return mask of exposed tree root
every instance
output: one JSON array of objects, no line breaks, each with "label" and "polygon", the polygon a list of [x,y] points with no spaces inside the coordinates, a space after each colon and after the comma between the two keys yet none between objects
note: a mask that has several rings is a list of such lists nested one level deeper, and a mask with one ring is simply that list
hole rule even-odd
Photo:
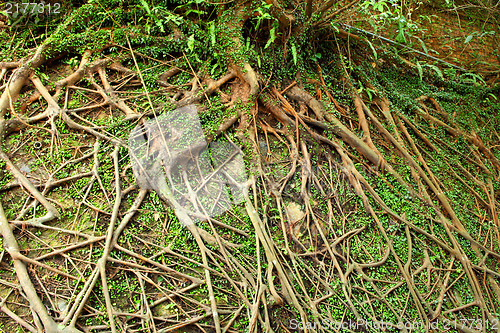
[{"label": "exposed tree root", "polygon": [[[194,69],[185,54],[188,84],[176,86],[168,82],[182,70],[174,65],[158,77],[157,83],[166,88],[151,93],[147,88],[134,51],[130,49],[136,72],[128,68],[123,58],[90,60],[93,53],[84,51],[77,69],[48,88],[32,71],[46,61],[44,43],[27,62],[0,63],[0,80],[6,80],[0,100],[0,147],[11,147],[6,138],[21,130],[38,134],[44,153],[60,158],[61,151],[72,151],[57,167],[42,165],[48,171],[37,178],[23,167],[18,150],[42,156],[28,146],[29,138],[13,150],[0,150],[0,157],[14,181],[1,188],[8,196],[15,192],[24,199],[17,211],[5,213],[0,202],[0,225],[5,253],[9,255],[25,300],[16,289],[0,300],[0,310],[29,332],[142,331],[169,332],[187,327],[194,331],[234,332],[246,329],[250,332],[289,330],[292,320],[303,323],[348,320],[364,324],[357,328],[371,331],[369,324],[390,317],[393,331],[399,323],[418,320],[428,332],[432,324],[469,316],[493,323],[497,318],[500,294],[498,269],[500,233],[498,179],[500,164],[491,140],[451,124],[447,111],[434,98],[420,97],[414,114],[397,112],[382,91],[369,101],[356,90],[347,71],[344,78],[353,113],[335,101],[322,76],[312,82],[318,94],[313,95],[299,84],[264,83],[249,62],[230,59],[228,72],[216,80]],[[178,177],[184,192],[172,185],[153,192],[139,188],[130,172],[134,157],[125,154],[126,138],[131,127],[157,117],[164,107],[152,105],[155,92],[171,107],[209,103],[202,112],[212,112],[213,97],[220,97],[219,110],[224,115],[205,138],[208,143],[222,136],[233,145],[233,138],[239,138],[256,170],[245,185],[224,174],[230,185],[244,193],[242,205],[214,219],[197,194],[222,167],[208,175],[201,172],[200,148],[190,150],[191,157],[173,156],[171,166],[162,165],[167,180]],[[459,152],[469,165],[460,165],[442,152],[459,150],[421,124],[422,120],[467,143],[470,152]],[[250,16],[246,3],[235,7],[229,30],[239,32],[231,37],[235,50],[241,49],[243,25]],[[456,207],[450,182],[463,185],[476,203],[466,207]],[[198,185],[190,181],[188,171],[174,172],[187,158],[193,161],[202,178]],[[290,27],[293,17],[275,5],[281,27]],[[103,125],[103,118],[120,118],[119,128]],[[77,90],[90,103],[71,108],[76,101]],[[445,176],[435,167],[438,159],[451,169]],[[63,205],[61,191],[72,192],[71,203]],[[486,328],[461,327],[464,332],[487,332]],[[56,246],[41,235],[55,233]],[[28,304],[34,314],[26,314],[18,304]],[[18,112],[18,99],[25,101],[23,112]],[[305,327],[304,331],[324,331],[328,329]],[[464,216],[477,216],[477,221],[465,221]],[[326,11],[334,2],[328,2],[319,11]],[[335,113],[321,99],[328,98]],[[106,106],[117,111],[108,116]],[[231,155],[221,165],[233,163]],[[219,197],[212,208],[223,204]],[[312,16],[311,1],[306,12]],[[76,211],[70,219],[65,212]],[[134,91],[139,84],[145,91]],[[402,332],[415,331],[403,326]],[[19,95],[24,87],[28,95]]]}]

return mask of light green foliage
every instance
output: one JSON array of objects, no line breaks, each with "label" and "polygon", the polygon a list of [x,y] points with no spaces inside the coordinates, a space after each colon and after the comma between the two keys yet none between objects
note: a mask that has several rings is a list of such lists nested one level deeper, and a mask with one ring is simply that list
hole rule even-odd
[{"label": "light green foliage", "polygon": [[[147,13],[145,27],[146,33],[150,34],[155,32],[151,24],[154,23],[161,33],[165,33],[166,31],[165,27],[170,23],[172,23],[178,26],[182,23],[182,17],[172,13],[166,8],[162,6],[156,6],[150,9],[150,6],[146,0],[139,0],[141,5],[137,5]],[[140,17],[138,22],[140,23],[145,17]]]},{"label": "light green foliage", "polygon": [[261,1],[261,2],[260,6],[256,8],[255,12],[256,14],[255,21],[255,30],[257,31],[259,28],[263,20],[274,20],[274,18],[270,13],[269,11],[272,6],[272,4],[268,4],[264,1]]},{"label": "light green foliage", "polygon": [[367,0],[361,3],[361,7],[365,12],[370,14],[369,22],[375,32],[387,25],[394,25],[396,28],[396,34],[394,38],[398,43],[408,43],[407,37],[412,37],[415,33],[419,31],[419,28],[412,19],[412,10],[411,5],[406,4],[409,7],[405,7],[405,4],[395,0]]}]

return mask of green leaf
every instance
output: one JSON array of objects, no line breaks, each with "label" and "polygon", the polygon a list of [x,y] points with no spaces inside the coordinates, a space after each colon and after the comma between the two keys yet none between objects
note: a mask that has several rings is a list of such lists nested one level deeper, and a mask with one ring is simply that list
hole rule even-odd
[{"label": "green leaf", "polygon": [[186,16],[192,13],[194,13],[198,15],[204,15],[208,13],[205,11],[193,9],[189,9],[183,14]]},{"label": "green leaf", "polygon": [[147,12],[150,16],[151,15],[151,11],[148,4],[145,0],[140,0],[140,2],[143,7]]},{"label": "green leaf", "polygon": [[219,66],[217,62],[212,69],[211,71],[211,75],[213,75],[217,67]]},{"label": "green leaf", "polygon": [[209,29],[210,31],[211,43],[213,47],[216,43],[215,26],[213,21],[211,22],[210,23],[210,27]]},{"label": "green leaf", "polygon": [[161,32],[163,33],[165,32],[163,24],[163,20],[156,19],[155,22],[158,27],[159,27]]},{"label": "green leaf", "polygon": [[474,35],[475,34],[470,34],[472,35],[469,35],[466,39],[464,43],[465,44],[469,43],[472,39]]},{"label": "green leaf", "polygon": [[187,44],[189,51],[192,53],[194,49],[194,43],[195,39],[194,38],[194,34],[192,34],[188,39]]},{"label": "green leaf", "polygon": [[334,29],[336,33],[339,33],[340,31],[336,23],[332,21],[331,23],[331,27]]},{"label": "green leaf", "polygon": [[396,37],[395,38],[396,41],[400,43],[406,43],[406,41],[405,34],[403,29],[400,29]]},{"label": "green leaf", "polygon": [[370,41],[366,39],[366,41],[372,50],[372,51],[374,55],[375,60],[377,60],[377,53],[374,47]]},{"label": "green leaf", "polygon": [[476,74],[472,73],[465,73],[459,76],[460,80],[465,83],[469,83],[478,84],[478,80],[479,81],[483,84],[486,85],[486,83],[482,77]]},{"label": "green leaf", "polygon": [[270,37],[264,48],[265,49],[266,49],[273,43],[277,36],[276,35],[276,27],[273,27],[270,31]]},{"label": "green leaf", "polygon": [[366,89],[366,92],[368,96],[370,102],[372,101],[373,97],[371,90],[372,89]]},{"label": "green leaf", "polygon": [[422,66],[421,66],[419,61],[417,61],[416,64],[420,80],[421,82],[423,78],[423,71]]},{"label": "green leaf", "polygon": [[434,65],[426,64],[423,66],[428,67],[435,71],[438,76],[442,79],[444,79],[443,75],[440,69],[436,66]]},{"label": "green leaf", "polygon": [[414,36],[420,43],[422,47],[422,48],[427,55],[428,53],[428,51],[425,45],[425,44],[419,37],[415,36]]},{"label": "green leaf", "polygon": [[297,52],[295,44],[292,44],[291,47],[292,54],[294,63],[294,65],[297,65]]}]

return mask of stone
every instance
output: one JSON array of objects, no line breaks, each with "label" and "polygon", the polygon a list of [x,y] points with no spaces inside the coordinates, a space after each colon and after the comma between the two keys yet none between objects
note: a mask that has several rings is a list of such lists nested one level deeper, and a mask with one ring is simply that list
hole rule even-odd
[{"label": "stone", "polygon": [[294,223],[304,218],[305,214],[297,203],[293,202],[289,202],[285,207],[286,212],[290,223]]}]

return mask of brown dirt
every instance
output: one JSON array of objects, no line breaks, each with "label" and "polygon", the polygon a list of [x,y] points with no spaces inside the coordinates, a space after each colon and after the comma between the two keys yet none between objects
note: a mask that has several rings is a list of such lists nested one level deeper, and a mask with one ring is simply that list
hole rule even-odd
[{"label": "brown dirt", "polygon": [[[409,39],[407,34],[408,46],[425,53],[425,51],[417,37],[423,41],[429,55],[466,69],[485,74],[491,74],[500,70],[500,28],[497,21],[489,16],[487,10],[478,10],[474,14],[434,7],[428,4],[414,8],[411,17],[413,21],[420,28]],[[374,32],[369,22],[371,18],[360,14],[359,8],[347,13],[339,21],[354,26],[359,26],[370,32]],[[397,34],[397,25],[395,22],[386,28],[377,32],[380,36],[394,40]],[[421,61],[433,63],[431,58],[426,59],[422,57]],[[473,34],[472,39],[465,44],[466,38]]]},{"label": "brown dirt", "polygon": [[[469,18],[454,11],[439,11],[431,7],[424,7],[415,14],[430,17],[432,22],[422,21],[422,27],[428,31],[421,37],[429,50],[430,55],[435,53],[435,56],[448,62],[481,72],[492,71],[500,69],[500,38],[498,26],[493,25],[491,22],[485,22],[481,19]],[[464,43],[469,35],[474,35],[468,43]],[[486,33],[493,32],[493,34]]]}]

